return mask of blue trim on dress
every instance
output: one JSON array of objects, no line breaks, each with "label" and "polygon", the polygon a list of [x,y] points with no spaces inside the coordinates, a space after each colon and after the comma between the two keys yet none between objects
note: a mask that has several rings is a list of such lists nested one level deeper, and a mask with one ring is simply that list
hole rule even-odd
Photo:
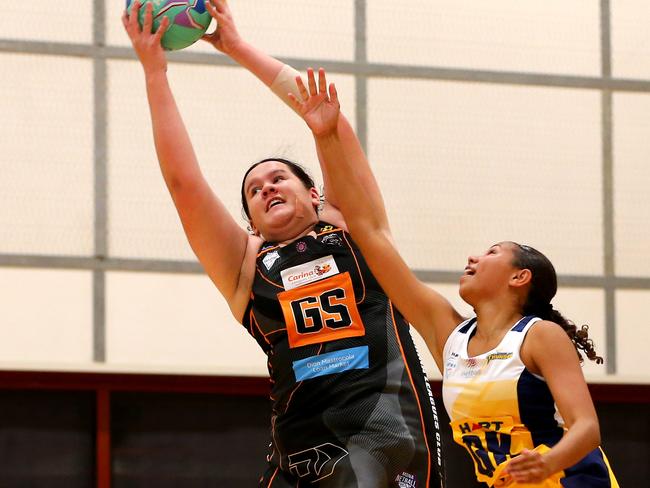
[{"label": "blue trim on dress", "polygon": [[525,316],[516,324],[511,330],[511,331],[518,332],[522,332],[526,326],[530,323],[531,320],[535,318],[535,316],[531,315],[527,315],[529,316]]},{"label": "blue trim on dress", "polygon": [[464,334],[468,332],[471,327],[476,321],[477,320],[476,317],[472,317],[463,327],[460,328],[458,332]]}]

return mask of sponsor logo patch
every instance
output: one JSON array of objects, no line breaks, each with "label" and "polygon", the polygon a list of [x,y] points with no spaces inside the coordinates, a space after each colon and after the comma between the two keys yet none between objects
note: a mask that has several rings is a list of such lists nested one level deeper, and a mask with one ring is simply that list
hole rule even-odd
[{"label": "sponsor logo patch", "polygon": [[399,488],[415,488],[417,485],[417,479],[415,475],[405,472],[400,473],[402,474],[398,474],[395,480]]},{"label": "sponsor logo patch", "polygon": [[496,360],[505,360],[509,359],[513,356],[513,352],[494,352],[496,353],[492,353],[487,356],[487,361],[490,362]]},{"label": "sponsor logo patch", "polygon": [[280,258],[278,250],[267,253],[262,260],[267,270],[270,270],[273,265],[273,264]]},{"label": "sponsor logo patch", "polygon": [[315,281],[332,276],[339,273],[334,257],[330,255],[281,271],[281,277],[285,290],[290,290]]},{"label": "sponsor logo patch", "polygon": [[336,246],[342,246],[342,240],[337,234],[333,233],[332,234],[328,234],[324,236],[321,240],[321,242],[327,245]]},{"label": "sponsor logo patch", "polygon": [[368,350],[367,346],[358,347],[345,349],[310,357],[292,362],[296,380],[300,381],[326,375],[338,373],[358,369],[365,369],[369,368]]},{"label": "sponsor logo patch", "polygon": [[487,364],[487,360],[483,358],[469,358],[465,359],[461,359],[464,367],[461,371],[460,377],[468,378],[472,378],[480,374],[484,369]]}]

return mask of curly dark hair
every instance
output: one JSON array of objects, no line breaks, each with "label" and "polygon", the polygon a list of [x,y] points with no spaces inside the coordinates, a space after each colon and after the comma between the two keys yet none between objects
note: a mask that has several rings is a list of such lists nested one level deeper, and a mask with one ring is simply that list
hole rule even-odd
[{"label": "curly dark hair", "polygon": [[553,308],[551,302],[557,291],[557,275],[551,262],[544,254],[529,246],[514,243],[514,258],[513,265],[521,269],[530,269],[532,276],[530,290],[522,311],[523,315],[535,315],[544,320],[555,322],[563,328],[575,346],[579,361],[583,363],[583,357],[581,351],[591,360],[599,364],[603,364],[603,358],[597,355],[593,341],[588,336],[589,326],[585,324],[579,328],[571,321],[565,318],[560,312]]}]

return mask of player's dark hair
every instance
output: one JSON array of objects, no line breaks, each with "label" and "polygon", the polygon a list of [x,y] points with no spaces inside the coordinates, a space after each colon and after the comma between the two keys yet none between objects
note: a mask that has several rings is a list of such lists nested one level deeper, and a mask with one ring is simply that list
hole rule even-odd
[{"label": "player's dark hair", "polygon": [[521,269],[529,269],[532,275],[530,288],[527,299],[522,311],[523,315],[534,315],[544,320],[548,320],[559,324],[565,331],[575,346],[580,362],[584,362],[580,351],[583,351],[589,359],[594,361],[598,364],[602,364],[603,358],[597,355],[593,342],[588,336],[589,325],[583,325],[579,328],[571,321],[567,319],[558,311],[553,308],[551,302],[557,291],[557,277],[556,272],[551,262],[544,254],[529,246],[514,243],[514,260],[513,265]]},{"label": "player's dark hair", "polygon": [[315,184],[312,178],[302,166],[296,163],[286,159],[277,157],[271,157],[258,161],[250,166],[243,177],[241,187],[241,199],[243,208],[247,219],[250,219],[249,209],[246,198],[244,184],[248,175],[253,169],[262,164],[267,162],[276,161],[285,164],[294,175],[297,176],[307,190],[315,187]]}]

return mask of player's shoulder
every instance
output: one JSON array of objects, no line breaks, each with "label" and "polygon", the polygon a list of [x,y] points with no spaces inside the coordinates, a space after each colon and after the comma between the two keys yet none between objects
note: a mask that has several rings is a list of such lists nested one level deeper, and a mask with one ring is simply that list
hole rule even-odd
[{"label": "player's shoulder", "polygon": [[567,347],[573,348],[572,342],[566,330],[558,323],[548,320],[537,320],[530,328],[527,334],[522,347],[522,352],[526,352],[535,356],[539,354],[547,355],[550,351],[560,351]]},{"label": "player's shoulder", "polygon": [[538,338],[544,340],[552,340],[556,338],[568,338],[567,333],[561,325],[553,321],[541,319],[531,324],[530,329],[527,334],[529,338]]}]

